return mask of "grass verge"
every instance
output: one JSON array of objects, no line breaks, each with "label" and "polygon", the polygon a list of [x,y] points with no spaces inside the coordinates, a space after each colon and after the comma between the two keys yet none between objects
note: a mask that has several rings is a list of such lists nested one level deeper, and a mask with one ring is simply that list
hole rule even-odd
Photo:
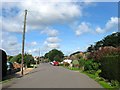
[{"label": "grass verge", "polygon": [[108,82],[103,78],[99,77],[99,76],[94,74],[90,74],[86,72],[81,70],[78,68],[73,68],[62,66],[65,68],[66,68],[70,70],[79,71],[84,74],[85,74],[100,84],[102,87],[107,89],[108,90],[120,90],[120,89],[115,87],[111,86],[109,82]]}]

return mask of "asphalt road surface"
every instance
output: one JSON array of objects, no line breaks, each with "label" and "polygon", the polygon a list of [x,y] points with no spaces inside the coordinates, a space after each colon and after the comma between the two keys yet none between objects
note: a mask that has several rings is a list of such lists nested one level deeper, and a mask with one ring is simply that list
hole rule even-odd
[{"label": "asphalt road surface", "polygon": [[97,82],[91,79],[87,76],[81,73],[76,71],[72,71],[64,68],[60,66],[53,66],[47,63],[43,63],[45,64],[40,64],[37,68],[32,71],[27,75],[26,75],[23,77],[18,79],[7,88],[102,88]]}]

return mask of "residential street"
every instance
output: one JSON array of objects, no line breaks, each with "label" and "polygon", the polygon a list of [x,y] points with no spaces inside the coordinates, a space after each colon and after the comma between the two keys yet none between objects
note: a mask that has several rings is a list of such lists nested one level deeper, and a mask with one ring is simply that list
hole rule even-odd
[{"label": "residential street", "polygon": [[26,75],[23,77],[17,80],[12,84],[8,87],[11,88],[101,88],[101,87],[98,83],[91,79],[87,76],[78,72],[74,71],[68,70],[60,66],[53,66],[49,64],[43,63],[45,64],[41,64],[38,66],[39,67],[35,69],[27,75]]}]

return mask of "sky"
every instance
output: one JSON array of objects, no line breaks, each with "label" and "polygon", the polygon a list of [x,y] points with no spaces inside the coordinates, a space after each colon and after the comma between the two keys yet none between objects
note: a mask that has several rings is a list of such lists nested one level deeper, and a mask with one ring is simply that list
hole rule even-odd
[{"label": "sky", "polygon": [[34,0],[16,1],[12,0],[14,1],[8,2],[9,1],[4,1],[0,4],[2,4],[0,8],[1,13],[0,14],[0,29],[1,27],[0,34],[1,41],[0,48],[4,50],[5,50],[8,55],[16,55],[22,52],[22,34],[23,30],[24,14],[26,9],[27,11],[27,15],[25,39],[25,53],[28,53],[33,55],[34,56],[38,56],[40,50],[40,54],[43,55],[47,52],[53,49],[57,49],[62,51],[65,55],[69,55],[74,52],[79,51],[86,51],[88,46],[95,43],[96,42],[103,39],[105,36],[109,35],[118,31],[118,3],[116,2],[86,2],[89,0],[85,0],[85,2],[81,2],[69,0],[66,2],[62,2],[58,0],[52,0],[44,1]]}]

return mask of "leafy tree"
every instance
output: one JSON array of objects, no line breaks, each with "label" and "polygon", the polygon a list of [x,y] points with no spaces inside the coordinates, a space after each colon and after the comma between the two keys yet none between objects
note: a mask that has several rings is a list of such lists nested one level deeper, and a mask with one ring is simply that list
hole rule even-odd
[{"label": "leafy tree", "polygon": [[[34,63],[34,59],[32,55],[28,54],[25,53],[24,56],[24,64],[28,66],[30,66],[31,63]],[[20,64],[21,64],[22,56],[23,55],[19,54],[15,56],[13,56],[13,58],[9,61],[13,62],[16,62]]]},{"label": "leafy tree", "polygon": [[46,58],[44,59],[49,58],[49,53],[46,53],[44,57]]},{"label": "leafy tree", "polygon": [[19,54],[15,56],[13,56],[13,58],[9,61],[13,62],[16,62],[20,64],[21,64],[22,56],[23,55]]},{"label": "leafy tree", "polygon": [[94,46],[92,44],[89,48],[88,46],[87,52],[92,52],[94,50]]},{"label": "leafy tree", "polygon": [[95,43],[97,44],[94,46],[95,50],[98,50],[100,46],[101,48],[103,45],[103,41],[102,40]]},{"label": "leafy tree", "polygon": [[108,46],[119,47],[120,45],[120,32],[116,32],[118,33],[114,33],[111,35],[109,35],[103,39],[103,46]]},{"label": "leafy tree", "polygon": [[64,54],[60,51],[56,49],[54,49],[45,54],[45,57],[49,59],[50,61],[54,61],[54,60],[58,61],[62,61],[62,60],[64,56]]},{"label": "leafy tree", "polygon": [[13,57],[14,56],[9,56],[8,54],[8,59],[6,60],[10,61]]},{"label": "leafy tree", "polygon": [[24,57],[24,64],[29,67],[30,65],[30,64],[34,63],[34,59],[32,55],[28,54],[25,54]]},{"label": "leafy tree", "polygon": [[115,32],[117,33],[114,33],[105,37],[105,38],[95,43],[95,45],[90,45],[92,46],[88,47],[87,51],[90,52],[95,51],[93,50],[97,50],[101,47],[110,46],[116,47],[120,47],[120,32]]}]

